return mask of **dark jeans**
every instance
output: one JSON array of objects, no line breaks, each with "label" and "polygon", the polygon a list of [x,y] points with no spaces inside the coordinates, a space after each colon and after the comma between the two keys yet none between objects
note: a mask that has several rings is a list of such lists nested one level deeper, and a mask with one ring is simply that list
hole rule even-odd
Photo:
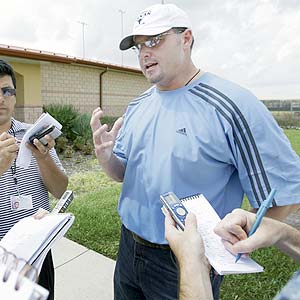
[{"label": "dark jeans", "polygon": [[49,251],[43,263],[41,271],[39,277],[38,283],[49,291],[49,295],[47,299],[48,300],[54,300],[54,278],[55,280],[53,261],[51,251]]},{"label": "dark jeans", "polygon": [[[122,225],[119,249],[114,276],[114,300],[178,300],[178,271],[174,255],[171,250],[167,249],[154,248],[147,246],[135,241],[131,232]],[[219,300],[219,290],[223,276],[215,275],[211,272],[211,281],[213,285],[214,300]]]}]

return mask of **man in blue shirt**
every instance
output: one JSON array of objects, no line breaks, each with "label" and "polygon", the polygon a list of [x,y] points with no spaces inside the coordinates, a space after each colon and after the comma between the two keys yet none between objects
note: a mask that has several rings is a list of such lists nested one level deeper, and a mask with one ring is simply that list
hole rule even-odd
[{"label": "man in blue shirt", "polygon": [[[300,169],[299,158],[292,149],[288,140],[264,105],[249,91],[231,82],[197,68],[191,60],[191,52],[194,40],[189,17],[180,9],[172,4],[157,4],[142,11],[135,22],[132,34],[124,38],[120,44],[121,51],[134,47],[138,54],[139,63],[145,76],[153,86],[130,103],[124,117],[117,120],[111,131],[98,120],[104,115],[100,107],[95,109],[91,120],[96,155],[100,165],[109,176],[123,183],[118,210],[123,224],[114,280],[115,299],[177,299],[177,264],[164,237],[164,217],[161,211],[160,194],[172,191],[180,197],[184,197],[201,192],[211,203],[221,218],[242,204],[243,196],[246,193],[253,208],[258,208],[262,200],[266,198],[272,187],[279,191],[267,215],[280,219],[285,217],[291,209],[290,205],[300,196],[300,177]],[[218,300],[218,290],[222,279],[211,271],[211,277],[213,284],[214,297]]]}]

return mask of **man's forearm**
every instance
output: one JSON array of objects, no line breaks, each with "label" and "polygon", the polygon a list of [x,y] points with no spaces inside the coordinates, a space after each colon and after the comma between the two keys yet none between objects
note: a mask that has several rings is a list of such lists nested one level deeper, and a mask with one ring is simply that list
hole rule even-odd
[{"label": "man's forearm", "polygon": [[66,189],[68,184],[68,178],[66,174],[61,170],[58,167],[55,163],[49,153],[48,156],[45,158],[37,160],[41,175],[43,181],[48,190],[54,197],[59,198],[62,196]]},{"label": "man's forearm", "polygon": [[114,154],[112,154],[110,159],[108,162],[104,163],[100,163],[100,164],[102,168],[108,176],[116,181],[121,182],[123,181],[125,170],[125,168],[121,160],[117,158]]},{"label": "man's forearm", "polygon": [[280,232],[282,233],[282,236],[275,245],[277,248],[291,257],[297,262],[299,263],[300,261],[300,232],[296,229],[289,225],[282,223],[282,228],[280,228]]},{"label": "man's forearm", "polygon": [[180,289],[179,300],[213,300],[212,289],[209,274],[209,265],[201,260],[192,259],[189,263],[182,263],[180,267]]},{"label": "man's forearm", "polygon": [[300,205],[287,205],[285,206],[278,206],[272,207],[267,211],[266,216],[267,217],[277,220],[281,221],[285,219],[290,213],[296,211],[299,206]]}]

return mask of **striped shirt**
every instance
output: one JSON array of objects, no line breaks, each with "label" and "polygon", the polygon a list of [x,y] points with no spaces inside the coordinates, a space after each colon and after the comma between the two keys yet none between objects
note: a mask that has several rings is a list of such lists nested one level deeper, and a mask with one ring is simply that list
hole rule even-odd
[{"label": "striped shirt", "polygon": [[[32,157],[31,163],[28,169],[24,169],[16,166],[17,187],[13,178],[13,168],[8,168],[0,177],[0,240],[7,233],[10,228],[22,218],[32,215],[40,208],[50,210],[49,198],[47,189],[43,182],[36,159]],[[11,208],[11,201],[10,197],[14,195],[18,196],[17,188],[18,188],[20,195],[32,195],[33,209],[14,211]],[[20,140],[22,139],[26,131],[31,125],[12,119],[12,125],[8,133]],[[52,148],[49,153],[56,164],[62,171],[63,169],[62,164],[61,164],[54,148]]]}]

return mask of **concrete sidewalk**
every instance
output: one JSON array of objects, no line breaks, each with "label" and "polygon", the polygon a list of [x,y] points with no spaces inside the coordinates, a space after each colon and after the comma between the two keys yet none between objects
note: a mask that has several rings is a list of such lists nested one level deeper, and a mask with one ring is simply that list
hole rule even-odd
[{"label": "concrete sidewalk", "polygon": [[53,249],[53,255],[55,270],[55,300],[65,300],[69,299],[76,300],[95,300],[99,299],[104,300],[113,300],[113,273],[115,265],[115,261],[110,259],[76,243],[66,238],[62,238]]}]

